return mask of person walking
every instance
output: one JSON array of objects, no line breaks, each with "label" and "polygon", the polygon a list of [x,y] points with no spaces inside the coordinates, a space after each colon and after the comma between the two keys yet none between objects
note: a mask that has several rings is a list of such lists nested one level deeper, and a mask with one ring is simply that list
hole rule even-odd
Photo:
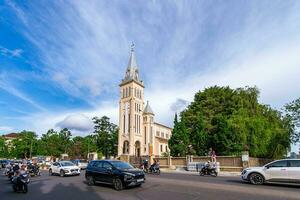
[{"label": "person walking", "polygon": [[210,152],[211,162],[215,163],[216,161],[216,155],[215,151],[211,148],[210,147]]}]

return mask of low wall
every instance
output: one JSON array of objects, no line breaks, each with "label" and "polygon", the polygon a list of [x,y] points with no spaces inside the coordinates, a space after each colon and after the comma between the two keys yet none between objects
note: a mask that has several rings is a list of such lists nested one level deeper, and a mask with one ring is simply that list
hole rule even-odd
[{"label": "low wall", "polygon": [[[249,167],[262,166],[266,164],[267,163],[272,161],[271,159],[257,158],[249,157],[249,161],[247,162],[243,162],[241,156],[218,156],[217,158],[217,162],[219,162],[221,171],[238,172],[242,171],[243,168]],[[154,158],[158,160],[159,160],[161,168],[165,168],[165,167],[174,169],[175,168],[187,168],[187,164],[191,162],[195,162],[197,163],[202,162],[202,163],[206,162],[210,160],[210,157],[204,156],[194,156],[178,157],[174,157],[168,156],[170,157],[152,157],[148,158],[151,164]],[[128,162],[137,167],[142,163],[142,161],[146,159],[146,157],[123,156],[122,156],[119,159]]]},{"label": "low wall", "polygon": [[249,167],[255,167],[262,166],[272,161],[272,159],[258,158],[250,157],[249,160]]}]

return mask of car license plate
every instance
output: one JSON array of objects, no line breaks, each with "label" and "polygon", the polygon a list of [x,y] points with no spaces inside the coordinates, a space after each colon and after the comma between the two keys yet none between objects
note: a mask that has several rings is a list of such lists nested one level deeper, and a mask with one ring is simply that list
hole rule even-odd
[{"label": "car license plate", "polygon": [[143,179],[137,179],[137,182],[143,182],[145,180]]}]

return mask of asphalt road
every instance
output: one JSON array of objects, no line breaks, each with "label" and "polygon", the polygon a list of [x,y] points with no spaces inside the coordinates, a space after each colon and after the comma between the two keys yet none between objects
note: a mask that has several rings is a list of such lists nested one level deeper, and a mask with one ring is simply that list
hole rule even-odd
[{"label": "asphalt road", "polygon": [[202,199],[225,200],[245,199],[249,200],[253,199],[257,200],[296,199],[300,199],[300,186],[274,185],[269,184],[261,186],[257,186],[242,182],[239,177],[200,177],[199,175],[171,174],[167,173],[159,175],[147,175],[146,183],[142,185],[142,187],[126,189],[122,191],[116,191],[111,187],[103,185],[87,186],[84,177],[84,170],[81,176],[69,177],[49,176],[46,172],[40,177],[32,177],[29,186],[29,192],[25,194],[13,192],[10,184],[5,176],[0,175],[0,199],[3,200],[75,200],[93,200],[110,199],[123,200],[128,199],[132,200],[136,199],[167,200],[191,200]]}]

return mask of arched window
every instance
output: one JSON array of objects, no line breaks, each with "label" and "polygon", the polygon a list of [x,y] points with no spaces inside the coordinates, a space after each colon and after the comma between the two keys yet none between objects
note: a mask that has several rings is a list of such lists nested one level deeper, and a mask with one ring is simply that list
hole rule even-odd
[{"label": "arched window", "polygon": [[124,141],[123,146],[123,154],[129,154],[129,142],[128,141]]}]

